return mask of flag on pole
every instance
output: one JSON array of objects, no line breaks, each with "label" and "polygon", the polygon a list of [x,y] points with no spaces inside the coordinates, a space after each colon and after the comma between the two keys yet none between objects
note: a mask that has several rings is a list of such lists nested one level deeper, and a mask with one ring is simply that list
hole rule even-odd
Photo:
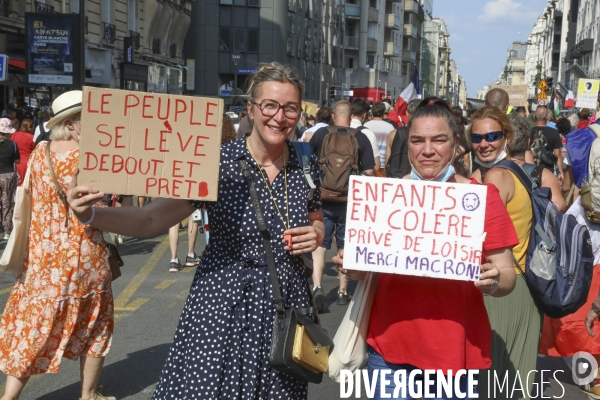
[{"label": "flag on pole", "polygon": [[554,116],[556,118],[559,116],[560,112],[559,98],[557,92],[556,88],[554,88],[553,91],[552,107]]},{"label": "flag on pole", "polygon": [[568,92],[565,98],[564,104],[564,108],[571,108],[575,107],[575,102],[573,93],[570,85],[568,85]]},{"label": "flag on pole", "polygon": [[419,75],[418,70],[415,66],[413,78],[411,82],[403,91],[398,98],[396,102],[395,109],[396,114],[400,117],[405,124],[409,122],[406,114],[407,106],[412,100],[421,98],[421,90],[419,80]]}]

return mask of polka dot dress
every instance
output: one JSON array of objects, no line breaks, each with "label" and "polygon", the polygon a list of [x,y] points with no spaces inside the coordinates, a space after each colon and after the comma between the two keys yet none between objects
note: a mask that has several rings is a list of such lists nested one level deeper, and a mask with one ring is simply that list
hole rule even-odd
[{"label": "polka dot dress", "polygon": [[[206,203],[211,224],[211,241],[198,268],[182,313],[169,354],[153,396],[154,400],[163,399],[307,399],[307,384],[271,368],[268,361],[275,310],[268,269],[261,236],[238,160],[246,159],[251,168],[265,217],[268,224],[283,298],[287,306],[309,307],[309,294],[301,257],[292,257],[284,248],[282,237],[284,226],[259,171],[259,167],[250,155],[242,138],[222,146],[219,182],[219,200],[215,203]],[[318,189],[314,193],[312,199],[293,146],[289,143],[290,157],[286,165],[289,197],[289,215],[291,227],[308,226],[308,211],[317,211],[322,207]],[[283,216],[286,220],[286,202],[284,174],[282,169],[273,183],[271,189]],[[317,158],[313,155],[311,162],[311,178],[319,185]],[[194,206],[200,208],[204,203],[197,201],[191,201]]]}]

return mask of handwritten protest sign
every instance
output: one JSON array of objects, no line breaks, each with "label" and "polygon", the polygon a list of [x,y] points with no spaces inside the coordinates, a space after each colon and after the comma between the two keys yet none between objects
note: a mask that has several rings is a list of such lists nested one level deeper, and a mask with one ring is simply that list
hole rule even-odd
[{"label": "handwritten protest sign", "polygon": [[579,79],[578,86],[577,98],[576,103],[576,107],[581,108],[590,108],[595,109],[598,95],[600,87],[600,80],[590,79]]},{"label": "handwritten protest sign", "polygon": [[511,106],[516,107],[521,106],[528,107],[527,96],[528,85],[492,85],[490,89],[499,88],[504,90],[508,93],[509,97],[509,102]]},{"label": "handwritten protest sign", "polygon": [[221,99],[207,98],[84,87],[82,109],[82,129],[79,165],[80,170],[79,183],[99,188],[102,192],[118,194],[217,201],[221,128],[224,105]]},{"label": "handwritten protest sign", "polygon": [[482,246],[484,238],[484,225],[487,191],[486,186],[477,185],[362,177],[353,176],[350,180],[344,251],[344,267],[350,269],[470,281],[478,281],[482,260]]}]

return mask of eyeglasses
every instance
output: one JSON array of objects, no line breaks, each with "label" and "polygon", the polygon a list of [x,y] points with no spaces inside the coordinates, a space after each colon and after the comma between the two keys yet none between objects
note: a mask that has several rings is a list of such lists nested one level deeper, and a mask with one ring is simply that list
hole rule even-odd
[{"label": "eyeglasses", "polygon": [[471,142],[477,144],[481,143],[484,138],[488,143],[491,143],[497,141],[503,137],[506,133],[507,132],[501,131],[497,131],[495,132],[490,132],[485,134],[481,134],[471,133],[470,136]]},{"label": "eyeglasses", "polygon": [[260,104],[252,101],[261,111],[262,114],[267,117],[272,117],[276,115],[280,109],[283,109],[284,115],[288,118],[298,118],[302,110],[300,103],[290,102],[283,105],[274,100],[268,99],[264,99]]}]

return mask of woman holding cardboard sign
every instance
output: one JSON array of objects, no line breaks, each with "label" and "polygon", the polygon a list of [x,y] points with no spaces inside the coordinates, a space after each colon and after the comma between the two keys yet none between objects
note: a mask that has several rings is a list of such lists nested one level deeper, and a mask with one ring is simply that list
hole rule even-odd
[{"label": "woman holding cardboard sign", "polygon": [[[103,195],[93,188],[72,186],[68,194],[69,203],[78,217],[94,226],[132,237],[148,237],[162,232],[188,216],[197,208],[206,206],[211,223],[211,239],[198,268],[161,377],[154,394],[154,399],[181,398],[184,392],[186,398],[225,399],[307,398],[307,383],[272,368],[268,362],[275,308],[270,276],[261,233],[258,226],[240,160],[247,162],[263,210],[277,267],[277,273],[285,305],[301,308],[310,306],[310,296],[301,255],[315,250],[322,242],[324,227],[322,221],[319,191],[311,193],[295,149],[287,139],[293,133],[301,113],[303,86],[295,70],[276,63],[264,65],[252,76],[248,92],[250,99],[247,106],[250,118],[254,121],[251,134],[221,146],[219,181],[219,200],[213,203],[172,199],[158,199],[142,208],[122,209],[96,209],[91,206]],[[313,155],[310,165],[310,176],[318,184],[317,160]]]},{"label": "woman holding cardboard sign", "polygon": [[[376,373],[384,370],[403,371],[408,375],[415,369],[451,370],[453,377],[460,370],[481,370],[490,367],[491,330],[481,294],[497,297],[505,296],[513,290],[515,283],[515,274],[511,266],[511,249],[518,241],[511,222],[495,187],[490,185],[488,189],[484,228],[487,235],[483,245],[485,264],[481,265],[482,273],[478,282],[456,281],[425,277],[391,274],[380,274],[378,286],[374,295],[368,327],[368,360],[372,383]],[[458,148],[461,132],[451,111],[445,102],[432,98],[423,100],[412,115],[408,128],[408,152],[412,168],[411,173],[405,179],[471,184],[478,183],[466,177],[463,164],[458,162],[461,157]],[[348,276],[352,279],[363,279],[367,272],[347,271]],[[459,381],[463,393],[467,392],[467,377],[463,376]],[[387,393],[392,393],[395,385],[387,384]],[[341,266],[343,254],[333,260]],[[379,385],[375,391],[377,400],[380,393]],[[458,398],[455,392],[453,396],[443,398]]]}]

